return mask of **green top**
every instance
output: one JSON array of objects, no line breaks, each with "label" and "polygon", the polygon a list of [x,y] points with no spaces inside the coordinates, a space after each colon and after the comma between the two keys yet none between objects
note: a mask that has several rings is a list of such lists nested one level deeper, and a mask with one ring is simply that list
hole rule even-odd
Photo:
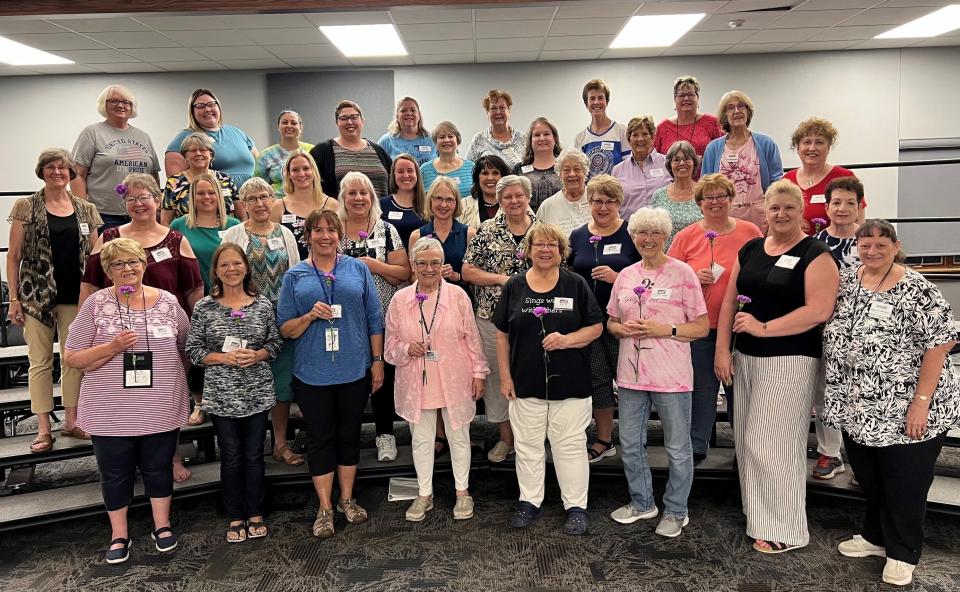
[{"label": "green top", "polygon": [[654,208],[658,207],[666,209],[670,215],[672,223],[672,230],[665,243],[664,248],[665,253],[669,248],[673,239],[679,231],[692,224],[697,222],[703,218],[703,214],[694,199],[681,202],[674,201],[669,198],[667,191],[667,185],[658,189],[653,195],[649,207]]},{"label": "green top", "polygon": [[204,295],[209,294],[211,283],[210,274],[212,258],[214,253],[221,243],[221,233],[231,227],[242,223],[235,218],[228,216],[224,228],[214,227],[210,228],[202,227],[188,228],[186,215],[172,220],[170,228],[178,231],[185,236],[193,250],[197,259],[204,284]]}]

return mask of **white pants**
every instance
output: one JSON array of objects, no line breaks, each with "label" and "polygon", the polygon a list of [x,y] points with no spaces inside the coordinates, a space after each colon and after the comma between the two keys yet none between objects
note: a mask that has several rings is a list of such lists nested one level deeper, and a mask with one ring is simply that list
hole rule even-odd
[{"label": "white pants", "polygon": [[815,397],[814,407],[816,412],[815,425],[818,453],[830,457],[841,457],[842,435],[841,431],[826,425],[820,419],[820,414],[824,406],[825,384],[825,376],[822,368],[818,382]]},{"label": "white pants", "polygon": [[592,398],[588,397],[584,399],[572,399],[548,401],[534,398],[519,398],[509,402],[509,415],[514,434],[516,457],[516,470],[521,500],[539,507],[543,503],[546,459],[544,441],[549,438],[552,457],[565,510],[574,507],[587,509],[589,478],[589,466],[586,453],[586,429],[590,422],[592,414]]},{"label": "white pants", "polygon": [[466,425],[455,431],[450,430],[451,424],[447,408],[422,410],[419,423],[409,422],[412,439],[412,454],[418,482],[420,496],[427,497],[433,494],[432,484],[434,465],[437,412],[442,410],[442,417],[446,426],[456,490],[466,491],[469,487],[469,474],[471,463],[471,451],[469,425]]}]

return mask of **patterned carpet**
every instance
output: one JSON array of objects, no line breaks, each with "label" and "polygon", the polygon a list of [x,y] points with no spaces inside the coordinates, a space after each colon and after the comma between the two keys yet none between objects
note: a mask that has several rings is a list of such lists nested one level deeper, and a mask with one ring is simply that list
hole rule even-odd
[{"label": "patterned carpet", "polygon": [[[423,523],[408,523],[402,518],[408,502],[386,502],[386,481],[361,482],[357,497],[372,515],[369,522],[353,527],[337,516],[337,536],[322,542],[309,535],[317,504],[312,492],[303,486],[271,492],[270,537],[233,546],[223,541],[225,521],[213,496],[174,502],[174,527],[181,537],[177,551],[161,557],[149,539],[149,512],[141,508],[130,512],[134,542],[130,561],[112,567],[101,560],[110,533],[105,517],[81,519],[35,530],[8,532],[0,536],[0,588],[3,592],[70,591],[257,591],[318,590],[344,592],[378,591],[645,592],[722,592],[826,591],[865,592],[901,589],[880,584],[882,558],[844,559],[835,550],[836,544],[858,530],[860,503],[812,496],[807,503],[812,542],[807,548],[780,556],[764,556],[753,551],[743,533],[744,523],[734,483],[696,482],[690,504],[690,524],[676,540],[655,536],[656,519],[623,526],[606,517],[627,498],[623,479],[598,478],[591,481],[590,534],[578,539],[560,533],[564,518],[553,476],[549,476],[544,516],[524,532],[506,526],[517,496],[516,480],[511,473],[474,471],[471,490],[478,504],[474,520],[452,520],[453,488],[449,474],[435,478],[436,506]],[[928,517],[926,548],[912,590],[930,592],[952,592],[960,589],[960,518],[938,515]],[[658,481],[658,499],[664,485]]]}]

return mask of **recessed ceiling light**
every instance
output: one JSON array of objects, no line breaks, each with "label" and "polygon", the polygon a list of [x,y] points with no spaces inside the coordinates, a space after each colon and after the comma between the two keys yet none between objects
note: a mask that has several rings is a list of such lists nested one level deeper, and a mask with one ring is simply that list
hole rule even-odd
[{"label": "recessed ceiling light", "polygon": [[919,18],[880,34],[874,38],[878,39],[915,38],[933,37],[960,28],[960,5],[955,4],[945,7]]},{"label": "recessed ceiling light", "polygon": [[627,23],[611,44],[611,48],[668,47],[679,39],[701,20],[705,16],[704,12],[697,14],[665,15],[655,15],[633,16]]},{"label": "recessed ceiling light", "polygon": [[396,29],[392,24],[376,24],[374,25],[325,26],[320,26],[319,30],[347,57],[403,56],[407,54]]},{"label": "recessed ceiling light", "polygon": [[17,66],[39,65],[62,64],[72,64],[72,61],[0,36],[0,62],[10,65]]}]

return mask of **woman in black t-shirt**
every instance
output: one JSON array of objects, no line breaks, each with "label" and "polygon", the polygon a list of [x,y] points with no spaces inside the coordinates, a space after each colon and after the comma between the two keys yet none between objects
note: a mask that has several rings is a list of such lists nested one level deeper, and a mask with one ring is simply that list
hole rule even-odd
[{"label": "woman in black t-shirt", "polygon": [[590,421],[592,409],[589,346],[601,333],[603,317],[595,297],[584,279],[575,273],[559,268],[568,253],[568,240],[560,229],[552,225],[538,223],[525,235],[523,252],[532,267],[524,273],[513,276],[507,281],[494,311],[493,322],[497,330],[497,359],[500,371],[500,392],[509,402],[509,414],[513,430],[520,501],[510,524],[518,529],[527,526],[540,516],[544,492],[545,455],[544,437],[550,440],[552,456],[567,517],[564,532],[571,535],[585,534],[587,530],[587,501],[589,467],[584,450],[586,443],[585,429]]},{"label": "woman in black t-shirt", "polygon": [[[751,240],[741,248],[729,282],[719,316],[715,364],[716,374],[726,385],[733,381],[738,403],[734,408],[734,432],[748,537],[755,538],[754,549],[763,553],[779,553],[805,546],[809,541],[805,511],[807,438],[815,391],[822,369],[822,326],[831,316],[836,300],[839,278],[836,264],[826,244],[804,234],[802,227],[803,198],[798,186],[784,180],[771,184],[763,199],[769,236]],[[736,334],[734,360],[731,354],[731,335]]]}]

